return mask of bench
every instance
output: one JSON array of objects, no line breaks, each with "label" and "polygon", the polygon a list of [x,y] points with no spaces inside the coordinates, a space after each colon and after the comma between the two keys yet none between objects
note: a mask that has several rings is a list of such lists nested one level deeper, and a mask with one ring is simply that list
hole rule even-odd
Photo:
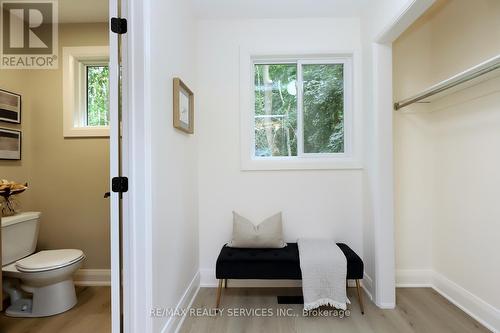
[{"label": "bench", "polygon": [[[288,243],[287,247],[281,248],[266,249],[248,248],[232,248],[225,245],[222,249],[218,257],[216,265],[216,277],[219,281],[216,302],[216,308],[219,309],[223,285],[227,289],[227,279],[280,279],[301,280],[301,274],[299,252],[297,243]],[[347,280],[355,280],[359,302],[362,314],[364,314],[364,309],[362,295],[360,288],[359,280],[363,278],[364,267],[362,259],[347,245],[343,243],[336,243],[347,258],[347,268],[346,287],[347,285]]]}]

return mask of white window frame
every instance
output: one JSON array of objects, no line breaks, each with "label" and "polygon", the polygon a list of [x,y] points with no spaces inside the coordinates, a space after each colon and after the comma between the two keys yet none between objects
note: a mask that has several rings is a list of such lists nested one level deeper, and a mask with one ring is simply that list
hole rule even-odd
[{"label": "white window frame", "polygon": [[[241,51],[240,58],[240,68],[241,84],[240,88],[241,138],[241,170],[278,170],[301,169],[361,169],[361,138],[360,117],[354,115],[359,114],[359,109],[355,108],[354,97],[354,90],[357,85],[354,68],[356,59],[353,53],[341,53],[287,56],[254,55]],[[265,157],[255,156],[255,111],[254,72],[256,64],[280,64],[297,64],[297,129],[297,156],[283,156]],[[303,94],[302,65],[309,64],[344,64],[344,153],[303,153],[303,107],[302,98]]]},{"label": "white window frame", "polygon": [[109,137],[109,126],[87,126],[87,66],[104,65],[109,65],[109,46],[85,46],[83,47],[63,47],[63,133],[64,137]]}]

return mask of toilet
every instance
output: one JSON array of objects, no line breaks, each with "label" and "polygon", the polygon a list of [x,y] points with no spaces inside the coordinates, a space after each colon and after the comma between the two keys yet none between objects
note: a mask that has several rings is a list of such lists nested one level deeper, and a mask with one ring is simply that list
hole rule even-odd
[{"label": "toilet", "polygon": [[3,217],[1,221],[2,235],[2,257],[3,291],[10,296],[11,305],[6,309],[6,315],[14,317],[42,317],[54,315],[67,311],[76,305],[77,301],[73,279],[73,275],[81,265],[86,256],[81,250],[73,249],[48,250],[35,253],[41,214],[40,212],[25,212],[7,217]]}]

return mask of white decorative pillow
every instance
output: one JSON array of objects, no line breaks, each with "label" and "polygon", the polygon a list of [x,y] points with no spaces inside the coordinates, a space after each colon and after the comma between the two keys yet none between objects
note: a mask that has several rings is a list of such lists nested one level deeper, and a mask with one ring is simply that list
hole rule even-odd
[{"label": "white decorative pillow", "polygon": [[229,247],[238,248],[282,248],[286,246],[286,244],[283,239],[282,224],[282,217],[281,212],[274,215],[266,219],[256,226],[252,222],[233,211],[233,234],[232,239],[228,244]]}]

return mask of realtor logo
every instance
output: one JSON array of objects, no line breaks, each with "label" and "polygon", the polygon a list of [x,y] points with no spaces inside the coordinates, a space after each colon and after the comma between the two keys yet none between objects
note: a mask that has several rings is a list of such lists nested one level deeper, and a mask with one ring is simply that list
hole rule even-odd
[{"label": "realtor logo", "polygon": [[0,20],[1,37],[0,50],[1,61],[0,68],[5,69],[58,69],[58,24],[57,0],[52,0],[38,1],[34,0],[30,1],[14,1],[1,1]]}]

